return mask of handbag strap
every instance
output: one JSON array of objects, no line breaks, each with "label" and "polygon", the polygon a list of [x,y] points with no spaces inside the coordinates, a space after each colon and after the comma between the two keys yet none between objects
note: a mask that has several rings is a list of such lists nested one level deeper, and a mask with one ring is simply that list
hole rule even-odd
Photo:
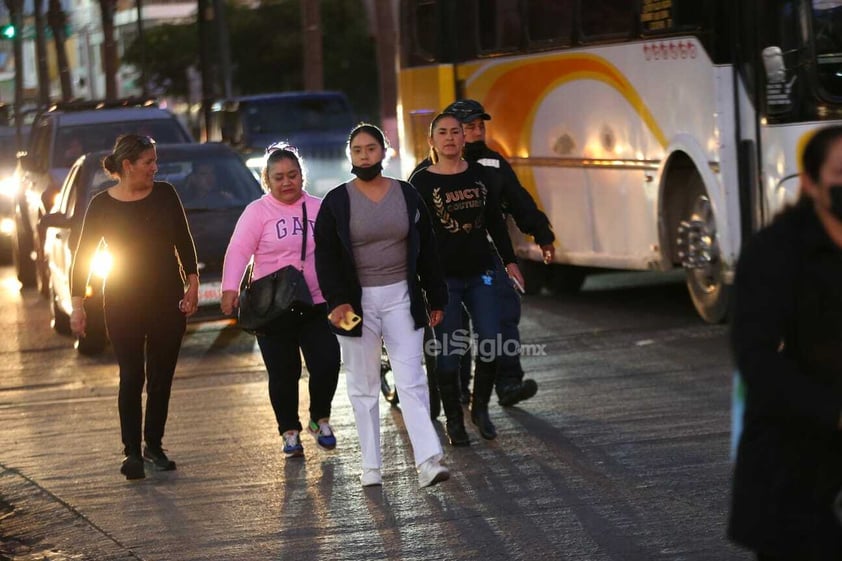
[{"label": "handbag strap", "polygon": [[[307,237],[308,225],[306,203],[304,199],[302,202],[303,228],[302,246],[301,253],[301,269],[303,272],[306,255]],[[302,195],[303,198],[306,195]]]}]

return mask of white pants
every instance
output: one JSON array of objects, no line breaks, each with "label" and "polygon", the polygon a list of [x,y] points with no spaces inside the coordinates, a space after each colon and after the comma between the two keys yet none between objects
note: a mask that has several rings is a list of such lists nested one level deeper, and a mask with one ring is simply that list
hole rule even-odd
[{"label": "white pants", "polygon": [[381,342],[385,342],[398,392],[403,419],[412,445],[416,467],[433,456],[441,460],[442,448],[430,418],[429,391],[426,374],[423,367],[423,329],[415,329],[410,310],[410,301],[407,282],[403,281],[392,285],[362,288],[362,337],[338,336],[347,370],[347,390],[354,412],[362,456],[362,467],[380,469],[382,464],[379,413]]}]

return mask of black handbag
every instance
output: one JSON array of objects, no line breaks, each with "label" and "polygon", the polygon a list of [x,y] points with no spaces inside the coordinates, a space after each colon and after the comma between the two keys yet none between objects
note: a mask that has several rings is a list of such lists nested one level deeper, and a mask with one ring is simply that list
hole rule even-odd
[{"label": "black handbag", "polygon": [[314,305],[310,291],[303,274],[303,270],[306,253],[308,223],[307,218],[306,204],[302,204],[303,222],[304,222],[300,266],[288,265],[262,278],[252,281],[253,264],[249,265],[244,275],[239,295],[238,325],[244,330],[253,334],[259,334],[270,324],[281,326],[293,326],[306,314],[312,311]]}]

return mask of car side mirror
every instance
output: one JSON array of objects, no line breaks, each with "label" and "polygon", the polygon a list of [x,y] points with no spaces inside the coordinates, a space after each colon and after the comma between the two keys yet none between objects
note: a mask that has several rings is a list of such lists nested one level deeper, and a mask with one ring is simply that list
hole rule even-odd
[{"label": "car side mirror", "polygon": [[56,212],[57,213],[52,213],[42,216],[39,222],[40,226],[44,228],[71,228],[71,222],[66,215]]}]

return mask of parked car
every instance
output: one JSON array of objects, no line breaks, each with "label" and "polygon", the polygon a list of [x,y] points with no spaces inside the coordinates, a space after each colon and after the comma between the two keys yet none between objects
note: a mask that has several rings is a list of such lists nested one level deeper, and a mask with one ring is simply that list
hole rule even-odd
[{"label": "parked car", "polygon": [[48,296],[49,281],[43,246],[44,233],[38,229],[38,221],[50,208],[73,162],[84,153],[113,148],[116,139],[120,134],[133,133],[148,135],[160,143],[188,143],[194,141],[185,126],[169,111],[159,108],[148,100],[123,100],[111,103],[85,101],[57,104],[36,115],[32,125],[27,149],[18,158],[17,178],[19,182],[15,213],[15,238],[13,242],[13,255],[19,281],[25,288],[38,286],[43,295]]},{"label": "parked car", "polygon": [[[15,205],[18,183],[15,171],[17,161],[18,143],[16,127],[0,126],[0,263],[7,264],[12,262],[12,244],[14,237],[14,229]],[[21,132],[22,139],[26,139],[30,128],[24,127]]]},{"label": "parked car", "polygon": [[[190,320],[197,321],[220,318],[221,276],[225,251],[237,221],[245,206],[265,193],[242,160],[233,150],[220,143],[205,144],[157,145],[158,165],[157,180],[169,182],[175,186],[184,206],[197,251],[200,277],[199,310]],[[70,269],[87,206],[94,195],[117,182],[102,169],[101,161],[111,151],[102,151],[81,156],[72,167],[62,187],[52,212],[40,220],[45,232],[45,254],[50,273],[49,293],[52,311],[52,326],[59,333],[70,334],[69,316],[72,310],[70,291]],[[82,354],[97,354],[106,347],[107,337],[102,310],[102,285],[110,260],[104,251],[95,258],[85,302],[87,317],[86,337],[77,339],[76,348]]]},{"label": "parked car", "polygon": [[356,120],[349,101],[343,93],[332,91],[305,91],[242,96],[216,102],[212,106],[208,140],[225,142],[238,151],[255,174],[261,169],[266,146],[278,141],[285,141],[296,147],[304,160],[308,173],[308,191],[321,197],[329,190],[350,177],[350,164],[345,154],[347,137]]}]

